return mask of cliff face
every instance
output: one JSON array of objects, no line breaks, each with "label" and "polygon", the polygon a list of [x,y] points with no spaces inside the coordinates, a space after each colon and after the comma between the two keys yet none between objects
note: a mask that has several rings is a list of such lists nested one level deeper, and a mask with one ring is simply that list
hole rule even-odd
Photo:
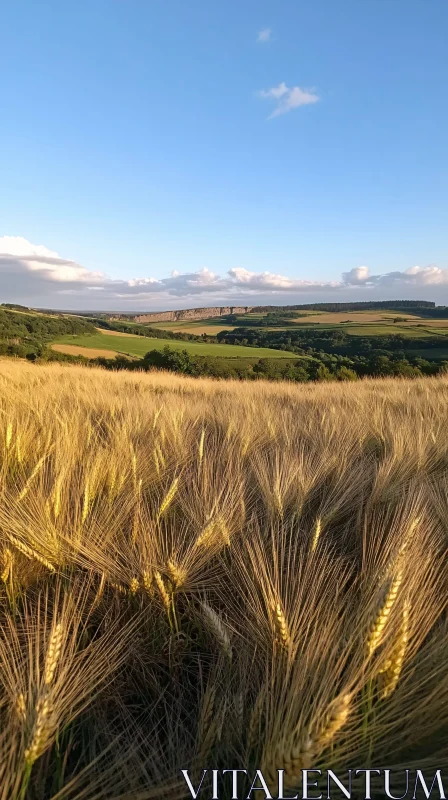
[{"label": "cliff face", "polygon": [[[192,321],[215,317],[230,314],[244,314],[250,312],[252,307],[209,307],[205,308],[200,308],[161,312],[154,312],[133,316],[132,320],[136,322],[145,324],[153,322],[176,321]],[[118,315],[110,318],[117,319],[129,318],[129,315],[124,316]]]}]

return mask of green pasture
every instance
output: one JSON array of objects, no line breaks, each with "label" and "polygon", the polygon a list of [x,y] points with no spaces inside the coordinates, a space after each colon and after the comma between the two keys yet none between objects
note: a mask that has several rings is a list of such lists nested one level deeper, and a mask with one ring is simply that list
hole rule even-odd
[{"label": "green pasture", "polygon": [[266,348],[253,348],[240,345],[212,344],[205,343],[152,338],[139,336],[112,336],[99,333],[92,335],[65,335],[54,340],[52,344],[60,344],[75,345],[90,348],[115,351],[121,354],[142,357],[149,351],[154,349],[161,350],[168,345],[173,350],[186,350],[193,355],[233,358],[249,358],[258,360],[262,358],[292,358],[296,360],[301,357],[293,353]]}]

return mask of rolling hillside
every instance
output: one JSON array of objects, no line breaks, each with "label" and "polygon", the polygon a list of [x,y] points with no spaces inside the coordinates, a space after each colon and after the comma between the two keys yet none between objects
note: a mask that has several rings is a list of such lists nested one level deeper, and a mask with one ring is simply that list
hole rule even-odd
[{"label": "rolling hillside", "polygon": [[54,340],[54,344],[59,346],[60,350],[66,346],[79,348],[79,354],[85,354],[90,349],[109,351],[126,355],[143,357],[151,349],[162,350],[167,346],[174,350],[186,350],[193,355],[210,356],[226,358],[293,358],[297,360],[297,356],[292,353],[266,348],[254,348],[236,345],[232,346],[224,344],[179,341],[168,339],[153,339],[146,337],[127,335],[112,335],[107,331],[97,331],[94,335],[59,337]]}]

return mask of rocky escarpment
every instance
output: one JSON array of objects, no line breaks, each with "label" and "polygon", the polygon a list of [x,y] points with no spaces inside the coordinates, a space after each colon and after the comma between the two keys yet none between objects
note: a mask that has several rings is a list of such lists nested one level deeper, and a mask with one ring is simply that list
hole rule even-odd
[{"label": "rocky escarpment", "polygon": [[130,315],[116,315],[111,317],[111,319],[131,319],[135,322],[144,324],[154,322],[177,321],[191,321],[204,319],[231,314],[244,314],[251,311],[251,307],[235,306],[237,307],[212,307],[188,309],[174,311],[158,312],[151,312],[142,314]]}]

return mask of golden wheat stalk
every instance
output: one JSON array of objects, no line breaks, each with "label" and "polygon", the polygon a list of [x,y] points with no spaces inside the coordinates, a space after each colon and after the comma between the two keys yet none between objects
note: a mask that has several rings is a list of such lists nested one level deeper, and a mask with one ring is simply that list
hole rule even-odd
[{"label": "golden wheat stalk", "polygon": [[338,733],[345,725],[350,714],[351,710],[352,696],[348,693],[340,695],[333,703],[327,716],[326,720],[319,733],[316,740],[316,751],[319,753],[329,745]]},{"label": "golden wheat stalk", "polygon": [[33,727],[30,745],[25,751],[25,762],[30,766],[41,756],[45,749],[46,743],[51,732],[52,724],[53,707],[49,695],[47,695],[38,699],[36,706],[36,715],[35,722]]},{"label": "golden wheat stalk", "polygon": [[230,546],[230,531],[228,527],[224,521],[222,517],[220,517],[219,520],[219,529],[223,544],[227,546]]},{"label": "golden wheat stalk", "polygon": [[194,543],[194,547],[204,546],[209,543],[211,539],[216,528],[216,520],[211,520],[198,535]]},{"label": "golden wheat stalk", "polygon": [[11,422],[7,423],[5,443],[6,449],[7,450],[9,450],[12,442],[13,427]]},{"label": "golden wheat stalk", "polygon": [[380,695],[383,700],[393,693],[398,684],[403,667],[409,638],[409,625],[410,605],[409,600],[405,600],[403,606],[402,623],[397,645],[391,657],[384,666],[385,667],[381,670],[382,684]]},{"label": "golden wheat stalk", "polygon": [[161,448],[157,443],[155,450],[156,455],[162,467],[164,468],[166,464],[166,461]]},{"label": "golden wheat stalk", "polygon": [[221,646],[224,652],[231,661],[232,659],[232,648],[229,634],[225,625],[215,610],[205,602],[201,602],[201,607],[207,622],[210,629]]},{"label": "golden wheat stalk", "polygon": [[32,482],[39,472],[48,456],[48,453],[45,453],[38,461],[32,471],[24,487],[20,493],[18,498],[20,502],[25,498],[30,488]]},{"label": "golden wheat stalk", "polygon": [[21,445],[21,437],[19,433],[18,432],[16,439],[16,452],[17,460],[18,464],[22,464],[23,460],[23,455]]},{"label": "golden wheat stalk", "polygon": [[83,497],[83,503],[81,520],[81,524],[84,524],[86,520],[89,513],[91,499],[89,481],[87,478],[85,486]]},{"label": "golden wheat stalk", "polygon": [[179,588],[185,583],[188,573],[186,569],[182,567],[175,563],[172,559],[168,559],[167,564],[167,569],[171,580],[175,588]]},{"label": "golden wheat stalk", "polygon": [[290,742],[280,742],[266,768],[270,788],[275,790],[277,783],[277,769],[284,769],[284,789],[294,789],[301,780],[301,770],[310,768],[317,757],[329,747],[337,735],[345,725],[349,717],[351,710],[352,696],[348,692],[338,696],[324,716],[324,722],[312,723],[302,736],[296,734],[292,736]]},{"label": "golden wheat stalk", "polygon": [[420,517],[415,517],[412,521],[409,527],[405,533],[401,544],[396,555],[394,560],[389,565],[389,569],[394,563],[398,569],[402,563],[404,555],[410,543],[413,534],[416,529],[420,523],[421,520]]},{"label": "golden wheat stalk", "polygon": [[60,621],[54,625],[51,633],[46,655],[44,673],[44,683],[46,687],[50,686],[53,680],[60,657],[62,646],[64,629],[62,623]]},{"label": "golden wheat stalk", "polygon": [[56,520],[59,516],[61,507],[61,492],[63,475],[61,474],[56,481],[54,489],[53,500],[53,511],[54,517]]},{"label": "golden wheat stalk", "polygon": [[383,637],[384,629],[386,625],[393,607],[397,599],[400,588],[402,583],[403,575],[400,569],[392,580],[384,602],[381,607],[374,620],[371,627],[367,643],[368,656],[372,655],[379,645]]},{"label": "golden wheat stalk", "polygon": [[194,547],[207,546],[211,546],[217,542],[220,537],[225,545],[230,545],[230,532],[224,520],[220,514],[218,516],[209,521],[194,542]]},{"label": "golden wheat stalk", "polygon": [[176,477],[173,481],[169,489],[162,502],[158,512],[159,519],[167,510],[171,504],[176,494],[178,486],[179,478],[180,477]]},{"label": "golden wheat stalk", "polygon": [[321,524],[321,518],[319,517],[316,521],[315,529],[311,547],[311,551],[314,552],[316,549],[320,538],[322,525]]},{"label": "golden wheat stalk", "polygon": [[215,707],[216,689],[213,685],[211,688],[207,687],[202,701],[198,725],[198,733],[197,737],[198,745],[198,755],[200,760],[208,756],[215,737],[216,729],[213,723],[213,714]]},{"label": "golden wheat stalk", "polygon": [[169,613],[171,606],[171,601],[170,596],[167,590],[164,582],[162,576],[157,569],[154,573],[154,578],[156,582],[158,588],[164,604]]},{"label": "golden wheat stalk", "polygon": [[153,454],[154,461],[156,469],[156,470],[158,477],[160,474],[160,466],[159,459],[157,454],[157,450],[155,450]]},{"label": "golden wheat stalk", "polygon": [[13,535],[9,534],[9,539],[15,548],[29,559],[37,561],[44,566],[51,572],[55,572],[55,568],[53,564],[47,559],[29,546],[24,543]]},{"label": "golden wheat stalk", "polygon": [[275,479],[274,484],[274,493],[273,491],[274,499],[274,506],[280,517],[283,518],[284,514],[284,507],[282,495],[280,488],[280,484],[278,479]]},{"label": "golden wheat stalk", "polygon": [[23,723],[26,719],[26,702],[24,693],[20,692],[17,697],[15,703],[15,708],[17,715]]},{"label": "golden wheat stalk", "polygon": [[94,599],[92,605],[93,609],[98,603],[103,594],[106,582],[106,573],[102,570],[99,586]]},{"label": "golden wheat stalk", "polygon": [[152,576],[150,572],[148,570],[144,570],[142,574],[142,581],[143,587],[147,594],[151,595],[153,591],[153,587]]},{"label": "golden wheat stalk", "polygon": [[199,464],[203,464],[202,463],[204,452],[204,446],[205,430],[206,429],[202,428],[201,436],[199,442],[198,450]]},{"label": "golden wheat stalk", "polygon": [[156,428],[159,416],[163,408],[163,406],[159,406],[161,407],[155,412],[154,416],[153,427],[153,431]]},{"label": "golden wheat stalk", "polygon": [[14,557],[13,553],[10,548],[5,548],[2,555],[3,566],[3,570],[1,576],[1,580],[6,584],[8,580],[12,575],[12,571],[13,567]]},{"label": "golden wheat stalk", "polygon": [[129,591],[132,596],[136,595],[140,587],[139,580],[135,577],[131,579],[129,586]]},{"label": "golden wheat stalk", "polygon": [[281,605],[278,601],[275,606],[275,620],[281,646],[286,649],[288,649],[290,642],[290,636],[287,623],[286,618]]}]

